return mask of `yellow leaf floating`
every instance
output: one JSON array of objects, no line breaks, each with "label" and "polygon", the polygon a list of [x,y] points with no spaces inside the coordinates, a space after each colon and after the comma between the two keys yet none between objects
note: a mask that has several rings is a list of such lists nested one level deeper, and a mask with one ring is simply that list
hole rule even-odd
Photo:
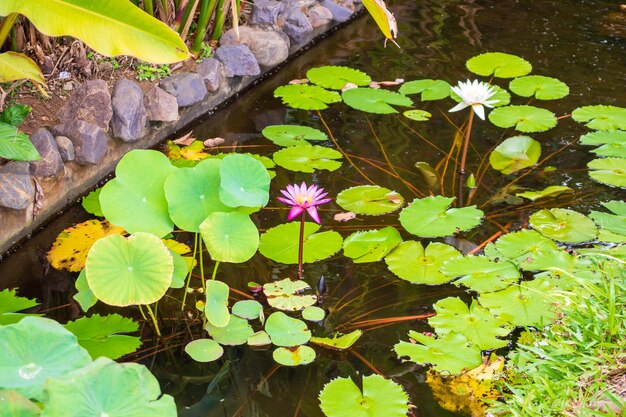
[{"label": "yellow leaf floating", "polygon": [[89,220],[66,229],[59,234],[48,253],[48,260],[54,268],[67,270],[71,272],[79,272],[85,267],[85,263],[88,252],[96,241],[106,236],[115,234],[120,235],[125,234],[125,230],[119,226],[115,226],[104,220]]},{"label": "yellow leaf floating", "polygon": [[180,255],[184,255],[189,253],[191,252],[191,248],[187,245],[183,243],[177,241],[173,239],[163,239],[163,241],[166,247],[172,251]]},{"label": "yellow leaf floating", "polygon": [[392,13],[388,10],[384,1],[382,0],[362,0],[362,2],[375,21],[386,38],[384,43],[385,47],[387,42],[389,40],[399,47],[395,40],[398,33],[397,23]]},{"label": "yellow leaf floating", "polygon": [[208,155],[205,151],[204,153],[205,147],[202,141],[193,141],[190,145],[182,147],[180,150],[181,157],[188,160],[194,161],[198,161],[203,160],[209,157],[209,153]]}]

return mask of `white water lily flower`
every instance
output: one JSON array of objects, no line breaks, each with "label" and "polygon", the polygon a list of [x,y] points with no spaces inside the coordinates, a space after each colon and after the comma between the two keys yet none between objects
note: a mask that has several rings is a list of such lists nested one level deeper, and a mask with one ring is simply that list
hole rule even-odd
[{"label": "white water lily flower", "polygon": [[470,106],[472,107],[477,116],[484,120],[485,118],[484,110],[483,106],[491,107],[500,100],[488,100],[496,93],[496,89],[487,83],[467,80],[467,83],[459,82],[457,87],[451,87],[452,91],[460,97],[463,100],[448,112],[453,112],[458,111]]}]

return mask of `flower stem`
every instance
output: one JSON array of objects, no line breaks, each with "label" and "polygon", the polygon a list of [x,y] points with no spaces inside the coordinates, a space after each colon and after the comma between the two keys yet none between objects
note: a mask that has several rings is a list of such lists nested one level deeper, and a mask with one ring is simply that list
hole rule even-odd
[{"label": "flower stem", "polygon": [[146,307],[149,315],[152,320],[153,325],[158,337],[161,337],[161,334],[160,329],[158,325],[158,322],[154,313],[149,304],[145,304]]},{"label": "flower stem", "polygon": [[468,149],[471,133],[472,125],[473,123],[474,111],[472,107],[470,107],[470,114],[468,122],[465,133],[465,137],[461,159],[460,169],[460,173],[463,174],[465,173],[465,169],[466,159]]},{"label": "flower stem", "polygon": [[303,252],[304,238],[305,216],[305,212],[303,212],[301,216],[300,231],[299,241],[298,262],[298,273],[299,279],[303,279]]},{"label": "flower stem", "polygon": [[[191,267],[187,275],[186,283],[181,308],[181,312],[184,311],[184,308],[186,304],[186,300],[190,283],[191,277],[192,277],[193,267]],[[194,259],[195,261],[197,252],[198,246],[199,233],[195,233],[194,238],[193,261]]]}]

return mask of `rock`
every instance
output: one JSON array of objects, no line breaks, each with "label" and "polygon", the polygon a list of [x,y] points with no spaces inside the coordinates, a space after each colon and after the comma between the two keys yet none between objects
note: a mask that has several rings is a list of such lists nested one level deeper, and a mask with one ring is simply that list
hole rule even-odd
[{"label": "rock", "polygon": [[35,176],[44,177],[53,177],[63,170],[64,166],[58,147],[53,135],[48,130],[41,128],[30,136],[30,140],[38,151],[42,158],[40,161],[34,161],[30,163],[30,173]]},{"label": "rock", "polygon": [[253,3],[253,8],[250,23],[254,25],[259,24],[263,24],[278,25],[278,16],[284,8],[283,4],[279,1],[269,0],[255,0]]},{"label": "rock", "polygon": [[216,51],[214,57],[224,65],[225,72],[227,77],[242,76],[255,76],[260,74],[260,68],[254,55],[246,45],[238,44],[240,45],[221,45]]},{"label": "rock", "polygon": [[190,106],[199,102],[206,96],[207,90],[203,80],[201,79],[199,75],[190,73],[181,73],[164,78],[159,85],[162,89],[176,97],[177,103],[179,107],[183,107]]},{"label": "rock", "polygon": [[208,91],[211,92],[218,90],[222,82],[223,76],[223,66],[220,61],[213,58],[207,58],[202,61],[197,68],[197,73],[203,80]]},{"label": "rock", "polygon": [[220,40],[220,45],[233,45],[242,44],[247,46],[254,55],[259,65],[271,67],[276,65],[286,60],[289,54],[289,39],[284,33],[270,28],[266,29],[259,27],[243,26],[239,28],[240,36],[239,42],[237,41],[235,30],[231,29],[224,33]]},{"label": "rock", "polygon": [[144,104],[144,97],[141,88],[133,81],[126,79],[119,79],[114,83],[112,98],[112,105],[113,115],[111,121],[112,132],[114,136],[126,142],[134,142],[143,136],[147,119],[147,113]]},{"label": "rock", "polygon": [[102,80],[87,81],[77,88],[57,114],[62,125],[78,119],[94,124],[105,130],[109,128],[109,123],[112,116],[111,96],[108,90],[106,82]]},{"label": "rock", "polygon": [[331,0],[323,0],[319,3],[324,7],[327,8],[332,14],[334,20],[341,23],[349,20],[352,15],[353,11],[350,9],[337,4]]},{"label": "rock", "polygon": [[35,193],[35,188],[29,174],[21,174],[6,172],[2,172],[0,175],[0,206],[20,210],[28,207],[33,204]]},{"label": "rock", "polygon": [[9,173],[26,175],[30,175],[30,163],[22,161],[10,161],[4,165],[0,167],[0,173]]},{"label": "rock", "polygon": [[327,8],[318,4],[310,8],[307,13],[308,18],[310,23],[313,28],[317,28],[333,22],[333,15],[331,11]]},{"label": "rock", "polygon": [[155,86],[147,92],[144,98],[144,102],[147,112],[148,120],[153,121],[176,121],[178,118],[178,105],[176,97],[168,93],[157,86]]},{"label": "rock", "polygon": [[291,7],[279,16],[283,20],[282,29],[295,43],[302,43],[310,36],[313,31],[313,28],[306,16],[298,7]]},{"label": "rock", "polygon": [[75,160],[75,152],[73,144],[69,138],[65,136],[56,136],[55,139],[57,143],[58,149],[61,157],[64,162],[71,161]]},{"label": "rock", "polygon": [[75,154],[75,162],[81,165],[96,164],[102,160],[106,152],[108,139],[105,131],[98,126],[81,120],[77,120],[64,124],[57,125],[53,127],[53,133],[58,136],[66,136],[71,140],[74,146]]}]

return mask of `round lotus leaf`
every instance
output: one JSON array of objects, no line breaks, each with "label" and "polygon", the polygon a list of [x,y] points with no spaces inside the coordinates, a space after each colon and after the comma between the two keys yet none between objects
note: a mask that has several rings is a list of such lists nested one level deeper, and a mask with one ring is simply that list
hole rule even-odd
[{"label": "round lotus leaf", "polygon": [[310,110],[322,110],[328,108],[328,105],[334,103],[341,101],[341,97],[336,91],[330,91],[318,86],[303,84],[286,85],[279,87],[274,91],[274,97],[281,98],[284,104],[297,109]]},{"label": "round lotus leaf", "polygon": [[520,77],[511,81],[508,88],[515,93],[523,97],[534,97],[540,100],[551,100],[563,98],[569,94],[569,87],[563,82],[555,78],[537,75],[532,75],[528,76]]},{"label": "round lotus leaf", "polygon": [[[489,97],[489,101],[498,100],[491,105],[494,107],[500,107],[505,106],[510,104],[511,97],[510,93],[506,90],[497,85],[493,84],[486,84],[496,93]],[[462,101],[461,97],[451,90],[450,93],[450,97],[457,102],[461,102]]]},{"label": "round lotus leaf", "polygon": [[477,226],[481,221],[483,212],[474,206],[459,208],[448,208],[455,199],[441,196],[431,196],[421,199],[416,199],[401,211],[399,218],[401,224],[408,232],[421,237],[441,237],[451,235],[460,231],[465,231]]},{"label": "round lotus leaf", "polygon": [[268,318],[265,323],[265,330],[270,337],[274,345],[288,347],[301,345],[309,341],[311,334],[307,327],[306,323],[298,319],[292,318],[281,312],[273,312]]},{"label": "round lotus leaf", "polygon": [[305,282],[301,280],[295,281],[288,278],[279,281],[263,285],[263,291],[267,299],[269,305],[277,309],[285,311],[299,311],[306,307],[311,306],[317,302],[317,296],[312,294],[302,294],[305,290],[309,290],[310,286]]},{"label": "round lotus leaf", "polygon": [[356,88],[347,90],[342,93],[343,100],[346,104],[355,109],[371,113],[382,114],[389,114],[398,113],[398,111],[390,105],[409,107],[413,105],[413,102],[410,98],[399,93],[387,90],[367,88]]},{"label": "round lotus leaf", "polygon": [[[298,256],[300,225],[299,222],[290,222],[269,229],[261,236],[260,241],[259,250],[262,255],[275,261],[286,264],[298,264]],[[317,233],[321,226],[315,223],[309,222],[305,222],[304,232],[303,263],[310,263],[330,257],[340,250],[342,246],[343,240],[340,234],[334,231],[329,231]]]},{"label": "round lotus leaf", "polygon": [[419,121],[428,121],[432,116],[432,114],[426,111],[422,110],[409,110],[403,112],[403,116],[412,120]]},{"label": "round lotus leaf", "polygon": [[609,144],[622,143],[626,142],[626,131],[618,130],[610,130],[606,131],[597,131],[591,132],[585,135],[581,136],[579,140],[581,144],[588,145],[602,145]]},{"label": "round lotus leaf", "polygon": [[41,412],[41,408],[31,401],[14,390],[0,390],[0,416],[23,417],[39,417]]},{"label": "round lotus leaf", "polygon": [[345,256],[350,258],[356,263],[376,262],[384,257],[402,241],[400,234],[394,227],[386,227],[379,230],[373,230],[362,232],[356,232],[347,237],[344,241],[343,250]]},{"label": "round lotus leaf", "polygon": [[539,142],[527,136],[514,136],[505,140],[492,151],[489,157],[489,162],[493,168],[507,175],[528,167],[532,166],[537,163],[541,155],[541,146]]},{"label": "round lotus leaf", "polygon": [[626,157],[626,141],[621,142],[615,142],[610,144],[606,144],[599,147],[590,151],[598,156],[607,157]]},{"label": "round lotus leaf", "polygon": [[484,256],[469,256],[452,259],[444,262],[440,269],[442,273],[450,277],[462,277],[453,283],[457,285],[461,284],[479,293],[501,290],[518,281],[520,277],[520,272],[514,263],[506,261],[498,262],[491,260]]},{"label": "round lotus leaf", "polygon": [[594,105],[590,106],[585,106],[575,109],[572,113],[572,117],[575,121],[586,124],[587,127],[598,130],[626,130],[626,108],[607,105]]},{"label": "round lotus leaf", "polygon": [[537,212],[530,216],[530,224],[532,228],[538,231],[545,236],[555,240],[567,243],[579,243],[594,240],[597,236],[597,228],[595,224],[592,220],[580,213],[568,209],[555,208],[551,209],[544,209]]},{"label": "round lotus leaf", "polygon": [[220,171],[221,159],[206,159],[193,168],[181,168],[173,172],[167,179],[164,186],[169,209],[169,213],[176,226],[186,231],[199,232],[199,226],[210,213],[217,212],[223,212],[232,211],[232,208],[222,203],[219,193],[220,181]]},{"label": "round lotus leaf", "polygon": [[16,323],[8,325],[0,326],[0,388],[14,390],[29,398],[42,400],[44,393],[43,384],[46,379],[65,375],[69,372],[80,368],[91,362],[91,358],[88,352],[78,344],[77,337],[60,324],[53,320],[38,317],[26,316]]},{"label": "round lotus leaf", "polygon": [[351,211],[357,214],[378,215],[390,213],[400,208],[404,203],[404,198],[399,194],[386,188],[375,185],[364,185],[346,189],[340,192],[337,196],[336,201],[344,210]]},{"label": "round lotus leaf", "polygon": [[478,55],[470,59],[465,63],[468,70],[476,74],[483,76],[492,76],[502,78],[513,78],[523,76],[529,74],[532,70],[532,66],[529,62],[522,58],[514,55],[497,52],[491,52]]},{"label": "round lotus leaf", "polygon": [[408,397],[399,384],[380,375],[363,376],[362,384],[363,388],[362,392],[350,378],[336,378],[326,385],[320,393],[320,406],[326,417],[405,417],[409,411]]},{"label": "round lotus leaf", "polygon": [[308,321],[318,322],[323,320],[326,314],[325,310],[319,307],[315,306],[307,306],[302,312],[302,318]]},{"label": "round lotus leaf", "polygon": [[278,363],[285,366],[293,366],[306,365],[312,363],[316,356],[315,350],[308,346],[299,345],[299,346],[287,348],[283,347],[278,347],[273,353],[274,360]]},{"label": "round lotus leaf", "polygon": [[515,127],[516,130],[523,132],[539,132],[548,130],[556,126],[557,120],[554,114],[548,110],[532,106],[524,105],[508,106],[495,108],[488,116],[489,120],[495,125],[502,128],[506,128]]},{"label": "round lotus leaf", "polygon": [[354,84],[358,86],[366,86],[370,84],[372,80],[370,76],[359,70],[342,66],[323,66],[321,67],[313,68],[307,71],[306,76],[309,80],[309,81],[322,87],[334,90],[340,90],[348,83]]},{"label": "round lotus leaf", "polygon": [[266,346],[271,344],[271,340],[268,334],[264,331],[260,331],[255,333],[248,338],[247,343],[250,346]]},{"label": "round lotus leaf", "polygon": [[601,183],[619,187],[626,187],[626,158],[604,158],[602,159],[595,159],[589,162],[587,165],[590,170],[589,175],[595,180]]},{"label": "round lotus leaf", "polygon": [[208,322],[206,324],[205,328],[213,339],[221,345],[233,345],[231,346],[246,344],[249,337],[253,335],[254,331],[247,320],[241,318],[233,315],[232,314],[226,327],[217,327]]},{"label": "round lotus leaf", "polygon": [[162,238],[173,230],[173,224],[169,214],[167,201],[165,196],[164,185],[168,176],[176,170],[165,155],[159,152],[151,150],[132,150],[122,157],[115,171],[116,177],[104,186],[100,194],[100,202],[103,214],[111,223],[122,227],[130,233],[139,232],[148,232]]},{"label": "round lotus leaf", "polygon": [[228,206],[233,207],[245,206],[246,207],[263,207],[269,202],[269,196],[270,176],[266,169],[261,162],[248,155],[234,153],[226,156],[222,159],[220,169],[220,184],[219,195],[222,202]]},{"label": "round lotus leaf", "polygon": [[258,230],[249,215],[238,211],[229,213],[216,212],[209,215],[206,219],[200,226],[200,232],[207,249],[213,260],[223,262],[240,263],[249,260],[256,252],[259,246],[259,237]]},{"label": "round lotus leaf", "polygon": [[146,417],[150,416],[169,417],[176,417],[177,411],[174,400],[170,395],[162,394],[158,381],[144,365],[133,363],[117,363],[107,358],[101,357],[87,366],[61,379],[51,379],[47,381],[46,388],[48,395],[48,400],[40,417]]},{"label": "round lotus leaf", "polygon": [[228,300],[230,289],[228,285],[220,281],[210,280],[205,283],[206,286],[204,312],[209,323],[216,327],[223,327],[227,326],[230,320],[230,314],[228,308]]},{"label": "round lotus leaf", "polygon": [[212,362],[222,357],[224,350],[220,344],[211,339],[197,339],[187,344],[184,349],[187,354],[193,359],[198,362]]},{"label": "round lotus leaf", "polygon": [[162,240],[151,234],[138,232],[126,238],[118,235],[112,235],[101,239],[94,244],[87,257],[85,270],[88,284],[94,295],[100,300],[110,305],[119,306],[146,304],[151,304],[161,299],[171,285],[174,269],[174,262],[172,256]]},{"label": "round lotus leaf", "polygon": [[277,145],[286,147],[300,145],[307,145],[309,141],[324,141],[328,139],[328,136],[323,132],[317,129],[308,126],[290,125],[274,125],[266,127],[261,131],[262,135]]},{"label": "round lotus leaf", "polygon": [[261,312],[263,307],[258,301],[254,300],[244,300],[242,301],[238,301],[233,305],[232,309],[232,313],[237,316],[246,319],[250,320],[259,318]]},{"label": "round lotus leaf", "polygon": [[430,243],[425,250],[421,243],[414,241],[405,241],[399,245],[385,258],[388,268],[396,275],[400,278],[414,283],[434,285],[450,281],[451,278],[440,272],[440,267],[445,261],[462,256],[460,252],[453,247],[449,245],[441,243]]},{"label": "round lotus leaf", "polygon": [[324,170],[333,171],[339,168],[342,164],[338,159],[342,159],[341,153],[333,149],[316,145],[298,145],[279,150],[273,154],[273,158],[277,165],[289,170],[309,173],[313,173],[316,170]]},{"label": "round lotus leaf", "polygon": [[449,83],[443,80],[423,79],[421,80],[408,81],[402,84],[399,90],[399,93],[404,95],[419,94],[422,101],[440,100],[449,96],[451,87]]},{"label": "round lotus leaf", "polygon": [[554,198],[566,193],[572,193],[573,191],[570,187],[564,186],[548,186],[542,190],[536,191],[527,191],[514,194],[518,197],[521,197],[533,201],[546,198]]}]

